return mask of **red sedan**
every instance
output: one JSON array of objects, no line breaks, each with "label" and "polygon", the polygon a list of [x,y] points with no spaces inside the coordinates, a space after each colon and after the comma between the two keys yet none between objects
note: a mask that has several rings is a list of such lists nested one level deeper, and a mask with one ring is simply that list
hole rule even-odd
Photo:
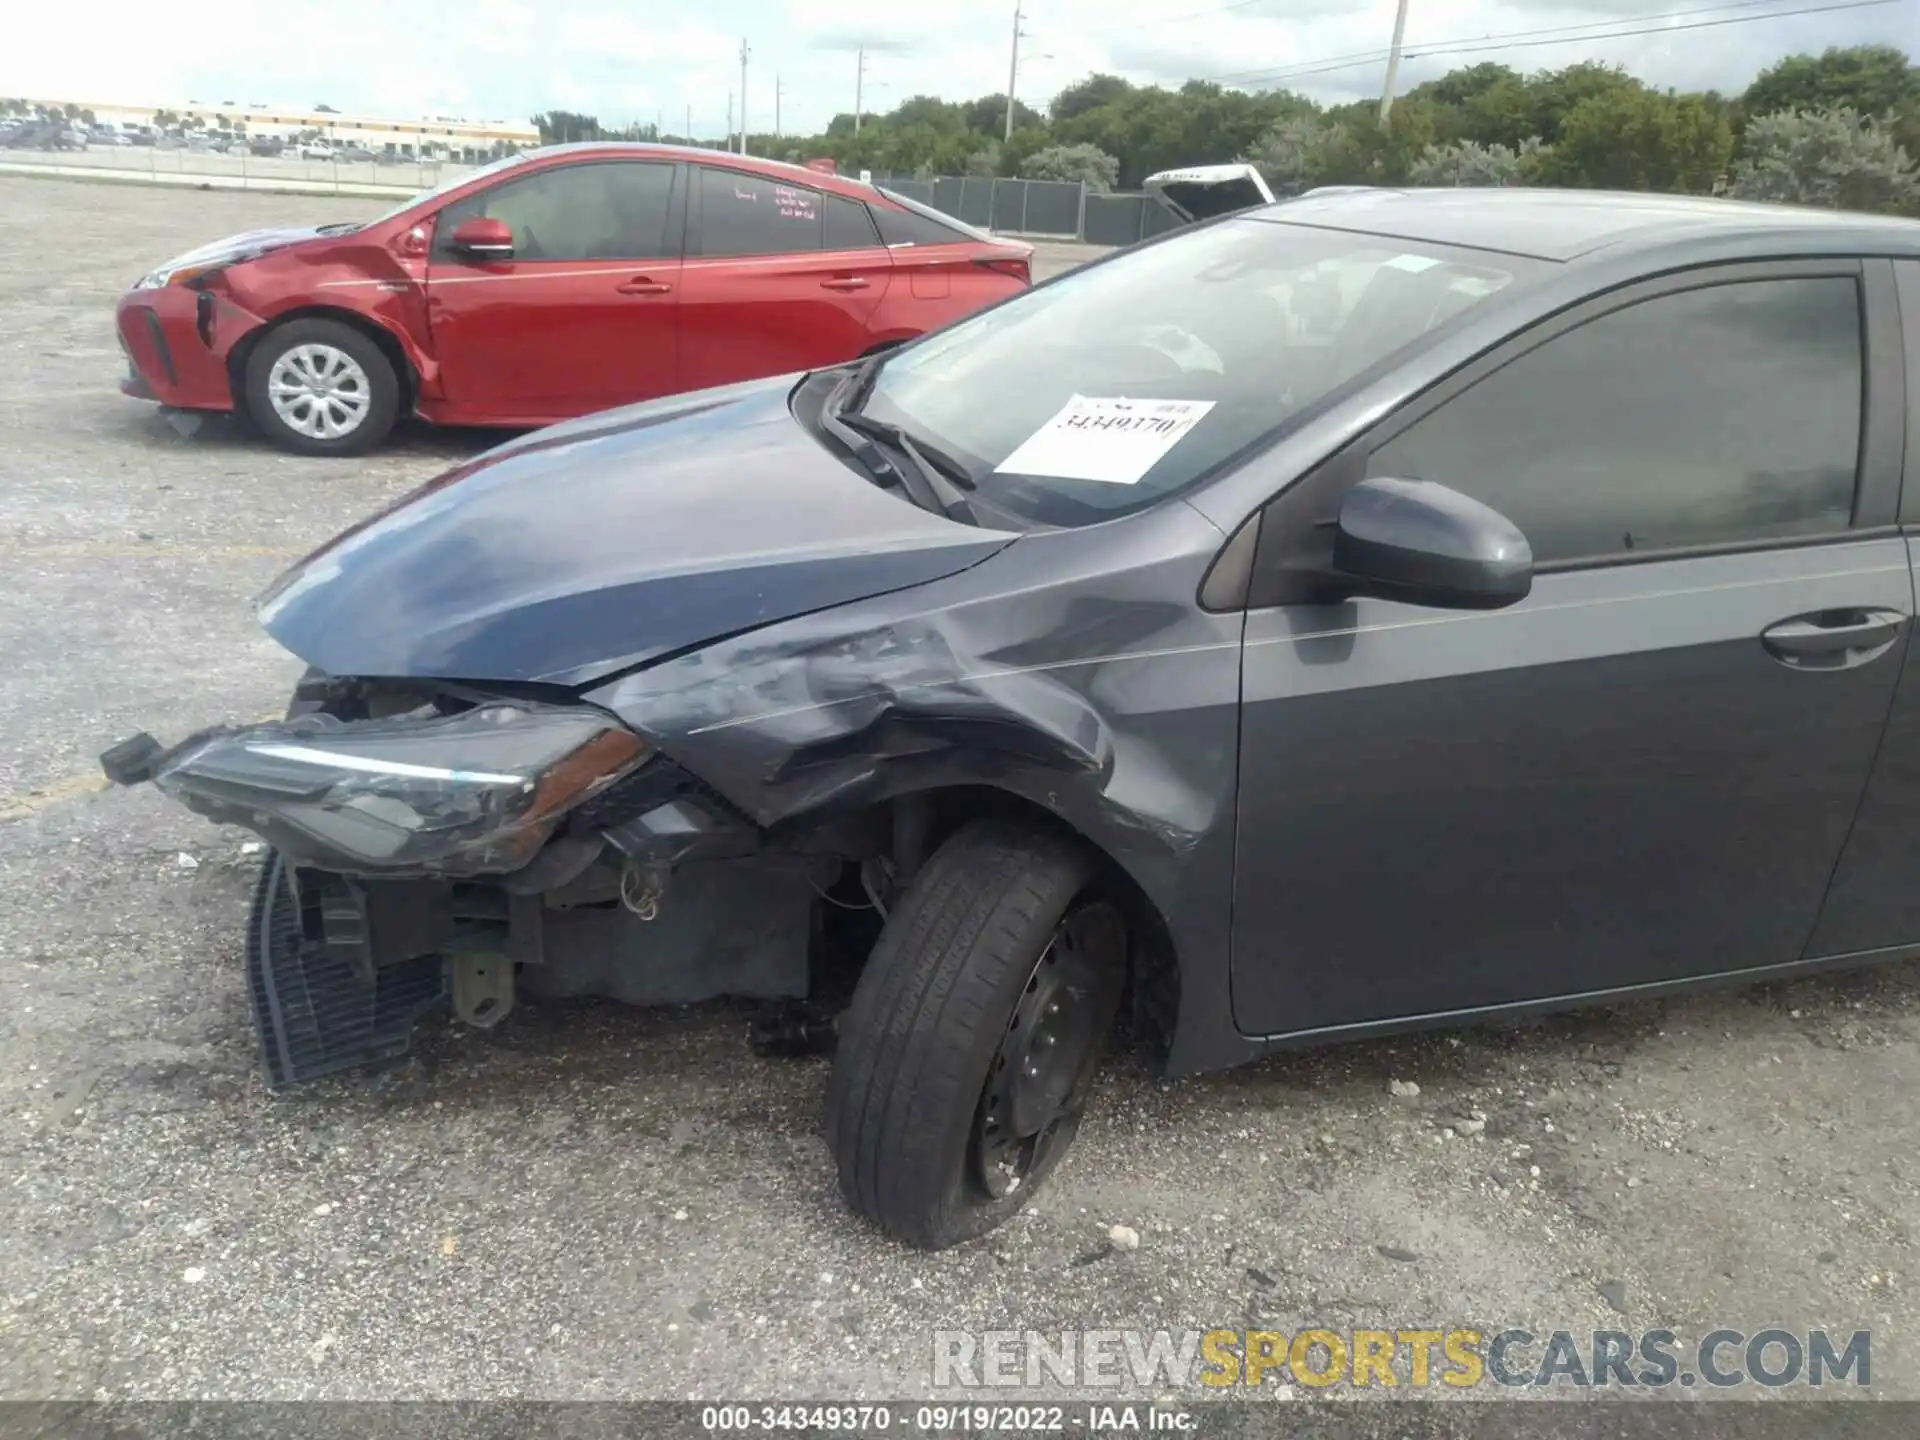
[{"label": "red sedan", "polygon": [[193,251],[149,273],[118,304],[117,327],[130,366],[122,391],[184,410],[245,412],[276,443],[306,454],[351,454],[374,447],[402,414],[447,424],[532,427],[635,401],[844,362],[949,323],[1029,285],[1031,246],[992,237],[888,191],[801,167],[700,149],[626,144],[556,146],[502,161],[419,196],[372,222],[244,234]]}]

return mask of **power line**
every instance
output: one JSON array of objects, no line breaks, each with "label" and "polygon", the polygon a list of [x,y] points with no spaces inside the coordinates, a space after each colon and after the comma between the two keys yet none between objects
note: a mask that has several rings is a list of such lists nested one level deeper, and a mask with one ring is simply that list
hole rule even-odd
[{"label": "power line", "polygon": [[862,120],[864,78],[866,67],[864,44],[858,50],[856,74],[856,91],[853,130],[856,137],[860,132]]},{"label": "power line", "polygon": [[1408,13],[1408,0],[1398,0],[1396,14],[1379,111],[1379,121],[1383,127],[1387,126],[1403,51],[1404,34]]},{"label": "power line", "polygon": [[1013,23],[1009,77],[1005,118],[1004,141],[1010,143],[1014,126],[1019,59],[1019,42],[1029,34],[1020,28],[1024,17],[1021,0],[1016,0]]},{"label": "power line", "polygon": [[739,152],[743,157],[747,152],[747,82],[748,62],[750,53],[747,39],[743,37],[740,44],[739,54],[740,74],[740,105]]},{"label": "power line", "polygon": [[[1439,46],[1515,41],[1542,36],[1566,36],[1570,41],[1585,38],[1607,38],[1606,33],[1590,34],[1572,32],[1593,32],[1606,26],[1640,22],[1617,19],[1537,28],[1472,37],[1462,36],[1414,47],[1423,51]],[[1676,10],[1640,18],[1640,21],[1659,21],[1734,10],[1744,10],[1779,4],[1782,0],[1722,0],[1718,3]],[[1319,74],[1319,67],[1350,61],[1360,64],[1372,63],[1385,58],[1386,50],[1370,49],[1295,63],[1282,69],[1307,69]],[[1240,75],[1264,76],[1274,72],[1270,68],[1233,73]],[[1230,80],[1231,76],[1207,77],[1217,81]]]},{"label": "power line", "polygon": [[[1814,14],[1860,9],[1907,2],[1903,0],[1845,0],[1839,3],[1782,10],[1673,25],[1655,25],[1615,31],[1540,39],[1515,39],[1499,36],[1484,37],[1482,41],[1440,42],[1409,48],[1405,58],[1413,59],[1482,53],[1574,43],[1584,40],[1608,40],[1654,34],[1666,34]],[[1388,56],[1386,51],[1372,51],[1363,56],[1331,57],[1270,70],[1205,77],[1210,82],[1236,85],[1299,78],[1380,63]],[[1728,6],[1715,6],[1708,9],[1724,9]]]}]

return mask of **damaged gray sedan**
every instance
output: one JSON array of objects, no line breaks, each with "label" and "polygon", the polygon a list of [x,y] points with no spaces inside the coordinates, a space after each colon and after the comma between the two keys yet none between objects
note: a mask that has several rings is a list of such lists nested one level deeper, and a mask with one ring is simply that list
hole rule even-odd
[{"label": "damaged gray sedan", "polygon": [[767,1004],[769,1043],[833,1042],[827,1125],[847,1200],[894,1236],[930,1248],[977,1236],[1015,1212],[1059,1161],[1080,1123],[1103,1043],[1121,1022],[1157,1038],[1171,1074],[1233,1065],[1276,1047],[1915,951],[1916,683],[1902,677],[1914,605],[1902,494],[1908,377],[1920,372],[1920,226],[1642,195],[1346,191],[1225,216],[1085,267],[889,355],[612,412],[533,434],[456,468],[297,564],[261,602],[266,630],[310,666],[283,721],[115,745],[103,766],[269,842],[246,936],[249,985],[270,1080],[279,1086],[398,1055],[431,1011],[490,1027],[527,999],[595,994],[646,1005],[735,997]]}]

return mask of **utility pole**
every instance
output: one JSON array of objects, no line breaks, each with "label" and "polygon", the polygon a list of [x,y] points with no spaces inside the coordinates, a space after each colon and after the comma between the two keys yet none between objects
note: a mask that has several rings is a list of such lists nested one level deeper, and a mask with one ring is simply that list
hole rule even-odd
[{"label": "utility pole", "polygon": [[856,77],[856,99],[853,130],[856,136],[861,132],[864,71],[865,67],[864,46],[862,45],[858,51]]},{"label": "utility pole", "polygon": [[1019,59],[1019,42],[1023,35],[1021,28],[1022,15],[1022,0],[1016,0],[1013,24],[1010,65],[1005,124],[1005,140],[1010,142],[1014,126],[1015,100]]},{"label": "utility pole", "polygon": [[683,138],[686,144],[690,146],[694,143],[691,121],[691,112],[690,101],[685,106],[685,132]]},{"label": "utility pole", "polygon": [[774,134],[776,139],[780,138],[782,133],[781,120],[781,111],[782,89],[780,76],[776,71],[775,82],[775,103]]},{"label": "utility pole", "polygon": [[747,152],[747,129],[746,90],[749,49],[747,41],[743,36],[740,49],[741,84],[740,89],[740,123],[739,127],[740,139],[739,152],[743,157]]},{"label": "utility pole", "polygon": [[1397,8],[1382,97],[1379,109],[1379,117],[1382,127],[1386,128],[1394,96],[1402,50],[1409,0],[1398,0]]},{"label": "utility pole", "polygon": [[734,123],[734,94],[730,91],[728,97],[727,120],[727,126],[724,144],[724,148],[731,151],[733,147]]}]

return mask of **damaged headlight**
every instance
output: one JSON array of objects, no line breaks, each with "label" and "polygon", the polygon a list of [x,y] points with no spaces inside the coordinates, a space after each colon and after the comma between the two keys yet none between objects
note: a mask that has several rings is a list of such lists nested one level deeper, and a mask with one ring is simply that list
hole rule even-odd
[{"label": "damaged headlight", "polygon": [[218,264],[176,265],[165,266],[143,275],[134,285],[134,290],[143,290],[163,288],[169,285],[188,285],[200,277],[210,275],[232,262],[223,261]]},{"label": "damaged headlight", "polygon": [[639,738],[599,711],[492,702],[452,716],[432,714],[358,721],[313,716],[198,737],[156,761],[151,777],[162,790],[205,817],[250,828],[295,861],[346,873],[466,875],[509,872],[529,862],[567,812],[641,764],[650,752]]}]

